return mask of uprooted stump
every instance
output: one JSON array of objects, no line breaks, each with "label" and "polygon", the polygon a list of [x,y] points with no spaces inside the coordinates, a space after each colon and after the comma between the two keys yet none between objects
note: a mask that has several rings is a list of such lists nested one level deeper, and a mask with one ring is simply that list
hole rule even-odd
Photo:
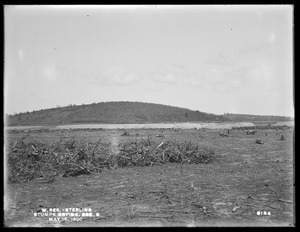
[{"label": "uprooted stump", "polygon": [[121,136],[129,136],[130,135],[128,131],[124,131],[122,135],[121,133]]},{"label": "uprooted stump", "polygon": [[263,144],[263,141],[260,139],[256,139],[256,144]]}]

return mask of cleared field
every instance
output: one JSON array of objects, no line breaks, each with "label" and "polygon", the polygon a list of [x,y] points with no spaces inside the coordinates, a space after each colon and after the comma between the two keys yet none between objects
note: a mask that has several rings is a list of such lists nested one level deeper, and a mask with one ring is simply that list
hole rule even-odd
[{"label": "cleared field", "polygon": [[[220,133],[227,134],[227,130],[167,129],[137,129],[127,130],[128,134],[124,135],[124,130],[75,129],[77,130],[30,131],[26,133],[22,131],[7,131],[6,136],[6,146],[11,147],[18,140],[27,143],[34,141],[46,144],[60,143],[64,140],[72,140],[84,143],[95,143],[101,138],[111,143],[113,153],[118,153],[118,145],[130,141],[148,140],[150,133],[154,142],[159,143],[166,141],[192,141],[202,147],[211,148],[218,158],[214,162],[206,164],[185,164],[169,163],[151,166],[135,167],[117,167],[113,169],[105,169],[100,173],[70,177],[56,177],[54,181],[49,183],[43,183],[35,181],[24,183],[7,183],[6,188],[5,226],[12,226],[152,226],[218,226],[264,226],[272,225],[281,226],[294,225],[294,161],[293,154],[294,132],[290,129],[279,130],[273,129],[264,129],[249,135],[239,129],[231,130],[228,137],[221,137]],[[90,218],[84,218],[79,222],[64,221],[52,222],[46,217],[34,217],[34,213],[44,208],[72,208],[78,208],[88,207],[100,215]],[[262,140],[263,144],[256,144],[258,137]],[[258,212],[265,212],[271,215],[258,215]],[[281,140],[281,134],[285,139]]]}]

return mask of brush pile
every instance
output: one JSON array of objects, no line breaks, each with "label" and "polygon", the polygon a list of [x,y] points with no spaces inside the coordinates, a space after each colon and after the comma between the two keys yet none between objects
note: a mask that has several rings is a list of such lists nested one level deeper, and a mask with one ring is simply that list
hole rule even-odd
[{"label": "brush pile", "polygon": [[25,143],[22,140],[18,141],[8,149],[8,158],[7,160],[9,176],[9,183],[20,182],[36,181],[48,183],[54,181],[55,176],[65,177],[83,175],[81,174],[99,173],[104,168],[110,169],[116,166],[120,167],[137,166],[147,166],[166,163],[183,163],[188,164],[193,163],[197,164],[202,163],[210,163],[215,159],[213,150],[199,147],[196,143],[188,142],[168,141],[157,143],[148,139],[149,140],[130,141],[119,144],[119,153],[113,154],[110,142],[102,142],[101,139],[95,143],[81,143],[74,140],[58,142],[50,145],[36,142],[37,141]]},{"label": "brush pile", "polygon": [[166,141],[159,144],[149,140],[142,140],[140,141],[132,141],[121,144],[119,155],[117,157],[116,161],[119,166],[148,166],[157,164],[162,163],[184,163],[188,164],[193,163],[197,164],[202,163],[211,163],[215,159],[213,150],[205,148],[200,148],[196,143],[189,142]]},{"label": "brush pile", "polygon": [[46,144],[35,142],[24,143],[23,141],[17,141],[8,151],[7,161],[9,174],[8,182],[26,182],[34,180],[40,180],[51,181],[56,176],[66,177],[71,176],[77,176],[83,174],[89,174],[93,172],[100,172],[104,166],[109,166],[111,159],[109,155],[110,147],[109,143],[99,141],[95,143],[80,144],[75,141],[66,141],[62,143],[55,143],[50,146]]}]

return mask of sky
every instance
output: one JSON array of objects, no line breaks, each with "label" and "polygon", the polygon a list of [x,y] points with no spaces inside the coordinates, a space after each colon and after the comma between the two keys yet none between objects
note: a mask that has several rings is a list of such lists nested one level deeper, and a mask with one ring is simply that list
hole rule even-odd
[{"label": "sky", "polygon": [[156,103],[186,108],[214,114],[231,113],[294,116],[293,25],[293,5],[241,5],[237,6],[225,5],[214,6],[208,5],[189,5],[166,6],[162,5],[132,6],[44,6],[15,6],[4,6],[4,112],[10,114],[76,104],[77,105],[113,101],[132,101]]}]

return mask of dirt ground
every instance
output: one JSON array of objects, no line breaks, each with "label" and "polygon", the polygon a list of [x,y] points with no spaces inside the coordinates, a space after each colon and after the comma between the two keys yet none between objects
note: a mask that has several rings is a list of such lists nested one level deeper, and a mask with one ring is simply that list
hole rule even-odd
[{"label": "dirt ground", "polygon": [[[227,134],[227,130],[208,130],[196,129],[192,130],[154,129],[143,129],[127,130],[130,136],[122,136],[124,130],[86,130],[21,131],[10,131],[6,133],[5,145],[13,143],[18,139],[28,142],[34,140],[45,143],[52,143],[71,138],[85,142],[94,142],[102,138],[111,142],[112,149],[116,151],[119,144],[125,141],[146,139],[150,133],[153,139],[159,141],[171,140],[186,141],[192,140],[202,146],[208,147],[214,150],[218,160],[209,164],[166,164],[144,167],[130,167],[105,170],[98,174],[82,175],[75,177],[57,177],[53,183],[44,183],[35,181],[26,183],[10,183],[5,185],[5,226],[11,227],[16,226],[52,227],[57,226],[77,227],[120,226],[294,226],[294,131],[290,129],[282,130],[268,129],[260,130],[254,135],[248,135],[241,130],[231,130],[228,137],[220,137],[219,132]],[[80,221],[49,221],[49,217],[37,217],[33,214],[42,210],[52,208],[91,208],[94,217],[81,217]],[[254,141],[258,138],[262,139],[263,144],[258,144]],[[285,136],[286,140],[280,140],[281,135]],[[165,137],[155,137],[161,133]]]}]

